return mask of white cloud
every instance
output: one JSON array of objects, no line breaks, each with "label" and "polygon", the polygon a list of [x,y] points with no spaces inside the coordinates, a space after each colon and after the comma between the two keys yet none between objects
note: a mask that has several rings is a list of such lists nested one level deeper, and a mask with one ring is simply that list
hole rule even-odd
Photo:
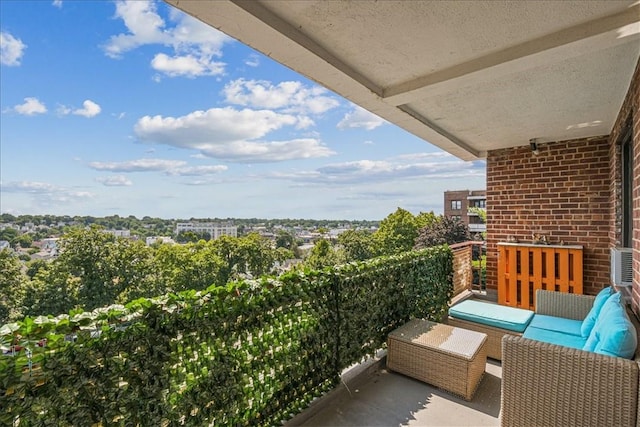
[{"label": "white cloud", "polygon": [[100,177],[96,178],[96,181],[101,183],[106,186],[132,186],[132,181],[131,181],[123,175],[113,175],[106,177]]},{"label": "white cloud", "polygon": [[123,20],[125,25],[129,31],[129,34],[119,34],[111,37],[109,41],[104,47],[106,54],[111,57],[115,58],[119,58],[126,52],[146,44],[164,44],[169,43],[171,39],[169,34],[164,31],[165,22],[156,12],[156,3],[147,1],[115,1],[116,9],[115,18],[119,18]]},{"label": "white cloud", "polygon": [[64,105],[60,104],[59,103],[56,109],[56,113],[59,115],[66,115],[71,114],[72,110],[72,109]]},{"label": "white cloud", "polygon": [[345,115],[343,119],[339,122],[337,126],[339,129],[356,128],[364,128],[367,130],[372,130],[386,123],[386,121],[374,114],[358,106],[354,106],[353,110]]},{"label": "white cloud", "polygon": [[171,169],[185,166],[187,162],[179,160],[153,159],[139,159],[137,160],[118,162],[93,162],[89,163],[89,167],[96,170],[116,172],[136,172],[159,171],[167,171]]},{"label": "white cloud", "polygon": [[210,61],[202,57],[195,57],[192,55],[170,57],[163,53],[159,53],[153,59],[151,64],[154,69],[163,73],[171,77],[184,76],[193,78],[193,77],[209,75],[218,75],[224,73],[224,68],[225,64],[220,62]]},{"label": "white cloud", "polygon": [[213,59],[221,56],[221,49],[224,43],[230,43],[233,39],[190,16],[172,8],[170,15],[173,27],[169,26],[158,13],[156,1],[126,1],[118,0],[116,4],[116,12],[115,17],[123,20],[128,32],[112,36],[104,47],[105,53],[112,58],[120,58],[125,53],[144,45],[158,45],[168,47],[173,50],[173,54],[157,53],[151,62],[151,66],[157,71],[172,77],[181,76],[191,77],[223,74],[225,64]]},{"label": "white cloud", "polygon": [[207,156],[239,162],[269,162],[305,158],[324,157],[335,153],[315,139],[309,138],[286,141],[265,141],[261,139],[271,132],[286,126],[296,126],[300,120],[294,116],[267,110],[236,110],[230,107],[224,108],[213,108],[206,111],[197,111],[181,117],[146,116],[139,119],[134,129],[136,135],[140,140],[182,148],[196,150]]},{"label": "white cloud", "polygon": [[276,162],[290,160],[326,157],[335,154],[335,153],[315,139],[296,139],[285,141],[258,142],[244,141],[236,141],[223,145],[215,145],[201,150],[203,153],[211,157],[225,159],[236,162],[256,163],[263,162]]},{"label": "white cloud", "polygon": [[444,179],[481,177],[485,175],[484,162],[466,162],[453,158],[450,154],[440,155],[443,153],[419,153],[421,154],[400,156],[384,160],[363,160],[331,164],[309,171],[299,171],[291,173],[277,173],[272,175],[272,178],[285,179],[297,182],[320,184],[367,184],[377,182],[394,182],[418,179]]},{"label": "white cloud", "polygon": [[47,112],[47,109],[45,105],[35,97],[28,97],[24,99],[25,103],[14,106],[14,110],[18,113],[24,115],[28,115],[43,114]]},{"label": "white cloud", "polygon": [[52,3],[53,6],[56,7],[61,8],[63,4],[63,1],[61,0],[54,0]]},{"label": "white cloud", "polygon": [[101,107],[93,101],[89,100],[85,100],[83,103],[83,108],[74,110],[73,113],[75,115],[80,115],[89,118],[93,117],[97,115],[101,112]]},{"label": "white cloud", "polygon": [[178,147],[199,149],[210,144],[223,143],[230,141],[259,138],[286,125],[296,125],[296,117],[266,110],[236,110],[229,107],[225,108],[213,108],[206,111],[197,111],[181,117],[143,116],[135,126],[135,134],[143,140],[158,142]]},{"label": "white cloud", "polygon": [[339,100],[329,95],[326,89],[319,87],[305,87],[300,81],[287,81],[274,85],[269,81],[247,80],[241,78],[227,83],[223,90],[226,102],[244,106],[281,110],[286,113],[311,114],[321,114],[339,105]]},{"label": "white cloud", "polygon": [[[173,176],[204,176],[217,174],[226,171],[229,167],[222,165],[187,166],[187,162],[179,160],[153,159],[143,159],[120,162],[93,162],[89,163],[89,167],[95,170],[126,173],[139,172],[162,172],[166,175]],[[97,178],[96,180],[106,185],[131,185],[131,182],[122,175],[114,175],[116,176]]]},{"label": "white cloud", "polygon": [[208,166],[202,166],[180,167],[170,169],[165,172],[167,175],[178,176],[201,176],[217,174],[225,171],[229,168],[224,165],[212,165]]},{"label": "white cloud", "polygon": [[0,32],[0,64],[8,66],[19,66],[22,57],[27,46],[19,39],[7,32]]},{"label": "white cloud", "polygon": [[248,66],[252,67],[256,67],[260,65],[260,60],[257,54],[252,54],[245,60],[245,64]]},{"label": "white cloud", "polygon": [[0,188],[3,192],[12,193],[22,193],[32,195],[35,201],[40,205],[46,205],[54,203],[67,203],[89,199],[94,196],[89,192],[76,190],[48,183],[29,181],[0,183]]}]

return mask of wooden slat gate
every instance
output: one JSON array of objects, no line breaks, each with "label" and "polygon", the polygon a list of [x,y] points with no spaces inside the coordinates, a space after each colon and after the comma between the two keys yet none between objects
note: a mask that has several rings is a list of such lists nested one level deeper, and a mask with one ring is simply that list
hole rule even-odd
[{"label": "wooden slat gate", "polygon": [[570,293],[583,294],[583,247],[575,245],[567,246],[512,243],[498,243],[498,300],[499,304],[535,310],[534,294],[536,290],[540,289]]}]

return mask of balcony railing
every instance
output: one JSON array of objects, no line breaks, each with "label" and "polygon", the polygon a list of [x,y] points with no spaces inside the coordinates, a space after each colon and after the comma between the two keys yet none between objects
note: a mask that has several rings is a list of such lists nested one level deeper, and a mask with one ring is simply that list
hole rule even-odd
[{"label": "balcony railing", "polygon": [[0,330],[0,342],[13,348],[9,355],[0,356],[0,425],[277,425],[290,418],[338,383],[342,371],[383,347],[388,333],[412,317],[438,320],[445,315],[452,292],[452,251],[444,246],[317,271],[292,272],[279,277],[233,283],[225,287],[213,287],[201,292],[191,291],[135,301],[126,306],[114,306],[92,312],[48,318],[42,317],[4,326]]}]

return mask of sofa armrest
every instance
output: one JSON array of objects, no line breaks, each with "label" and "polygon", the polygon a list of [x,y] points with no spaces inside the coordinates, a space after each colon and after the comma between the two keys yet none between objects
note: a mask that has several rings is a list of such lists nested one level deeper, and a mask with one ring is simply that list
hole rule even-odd
[{"label": "sofa armrest", "polygon": [[636,426],[638,415],[638,389],[640,367],[636,361],[607,356],[505,334],[502,340],[501,426],[521,426],[525,425],[548,426],[615,426]]},{"label": "sofa armrest", "polygon": [[536,290],[536,313],[546,315],[565,318],[582,321],[586,317],[593,305],[595,298],[594,296],[574,294],[542,290]]}]

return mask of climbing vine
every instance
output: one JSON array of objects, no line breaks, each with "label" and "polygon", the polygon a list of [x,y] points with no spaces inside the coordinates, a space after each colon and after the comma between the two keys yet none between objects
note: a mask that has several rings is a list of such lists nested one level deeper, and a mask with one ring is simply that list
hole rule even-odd
[{"label": "climbing vine", "polygon": [[324,269],[290,272],[276,278],[234,282],[224,286],[135,300],[125,306],[114,305],[89,312],[73,312],[68,315],[30,318],[0,328],[0,344],[7,354],[0,356],[0,425],[40,426],[113,425],[274,425],[287,420],[305,408],[311,401],[336,385],[342,370],[384,347],[387,333],[414,316],[438,320],[444,315],[451,293],[452,255],[447,246],[443,246]]}]

